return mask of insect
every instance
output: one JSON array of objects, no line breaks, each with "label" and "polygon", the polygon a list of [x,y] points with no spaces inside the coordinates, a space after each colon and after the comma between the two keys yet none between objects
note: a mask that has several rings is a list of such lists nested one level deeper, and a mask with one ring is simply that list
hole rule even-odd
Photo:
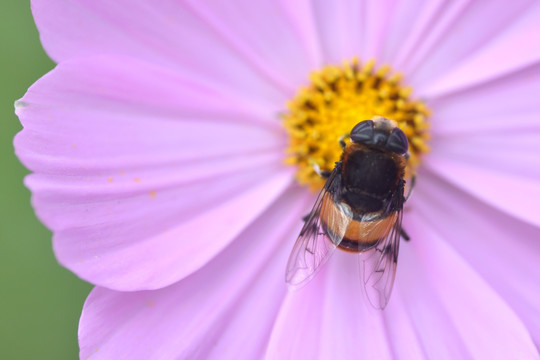
[{"label": "insect", "polygon": [[381,117],[374,117],[373,119],[360,122],[351,131],[349,145],[340,139],[343,150],[342,156],[331,172],[317,172],[328,180],[319,195],[311,212],[305,219],[305,223],[291,253],[286,270],[286,282],[293,288],[301,287],[311,280],[337,248],[347,252],[357,254],[363,267],[363,282],[368,300],[376,308],[382,309],[387,305],[392,289],[396,271],[400,236],[408,241],[408,237],[401,227],[403,206],[406,199],[404,195],[405,182],[404,178],[408,155],[408,141],[406,135],[396,125],[394,121]]}]

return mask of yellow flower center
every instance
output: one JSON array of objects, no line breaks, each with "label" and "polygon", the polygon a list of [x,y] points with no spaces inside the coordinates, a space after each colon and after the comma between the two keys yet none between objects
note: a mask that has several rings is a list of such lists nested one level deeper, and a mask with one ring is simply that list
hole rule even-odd
[{"label": "yellow flower center", "polygon": [[414,174],[419,164],[421,155],[429,151],[427,144],[429,124],[425,121],[430,112],[421,101],[410,99],[411,89],[401,84],[401,75],[397,73],[392,74],[388,66],[374,67],[374,61],[368,62],[362,66],[356,58],[349,62],[344,62],[342,66],[326,66],[321,70],[310,74],[311,85],[302,88],[288,104],[289,111],[283,116],[285,125],[290,137],[289,146],[287,150],[287,163],[296,165],[298,169],[296,177],[298,182],[315,190],[320,190],[326,181],[315,172],[314,167],[318,166],[321,170],[332,171],[336,161],[339,161],[342,151],[339,142],[340,138],[344,138],[358,122],[380,116],[395,120],[408,138],[410,156],[407,167],[407,176]]}]

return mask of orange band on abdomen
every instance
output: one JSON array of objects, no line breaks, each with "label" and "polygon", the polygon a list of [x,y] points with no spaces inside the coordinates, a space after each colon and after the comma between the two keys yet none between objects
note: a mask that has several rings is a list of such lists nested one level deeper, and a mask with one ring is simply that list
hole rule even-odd
[{"label": "orange band on abdomen", "polygon": [[340,248],[350,251],[358,251],[365,250],[372,247],[382,238],[388,235],[397,219],[397,211],[392,212],[385,217],[369,221],[362,221],[354,220],[338,208],[332,199],[331,195],[328,192],[323,199],[320,217],[327,230],[335,236],[343,238],[343,244]]}]

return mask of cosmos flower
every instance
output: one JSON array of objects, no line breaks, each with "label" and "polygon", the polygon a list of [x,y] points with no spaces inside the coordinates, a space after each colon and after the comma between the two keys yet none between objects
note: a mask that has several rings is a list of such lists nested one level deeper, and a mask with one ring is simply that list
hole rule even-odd
[{"label": "cosmos flower", "polygon": [[[84,305],[79,328],[80,356],[84,359],[201,359],[391,359],[537,359],[540,342],[540,181],[540,45],[540,6],[534,1],[447,2],[393,1],[239,1],[235,2],[34,0],[32,8],[43,45],[58,66],[33,85],[15,107],[24,128],[15,139],[16,154],[32,172],[26,179],[37,215],[53,232],[54,251],[60,263],[95,286]],[[316,196],[309,188],[319,188],[312,164],[329,167],[339,150],[335,133],[331,137],[323,115],[321,129],[306,123],[306,110],[329,111],[313,91],[318,87],[342,104],[333,121],[350,129],[353,123],[381,112],[391,112],[406,130],[416,161],[417,185],[404,211],[404,226],[412,241],[402,244],[393,295],[384,312],[365,307],[352,256],[338,251],[311,283],[297,292],[288,292],[283,279],[287,257]],[[353,72],[362,96],[345,101],[338,80],[345,82]]]}]

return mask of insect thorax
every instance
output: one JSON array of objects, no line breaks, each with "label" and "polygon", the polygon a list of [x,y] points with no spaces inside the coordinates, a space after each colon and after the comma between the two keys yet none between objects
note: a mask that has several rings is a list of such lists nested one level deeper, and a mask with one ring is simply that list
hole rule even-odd
[{"label": "insect thorax", "polygon": [[397,190],[399,183],[403,176],[405,163],[400,159],[401,157],[376,148],[371,148],[355,144],[347,148],[343,156],[342,178],[342,200],[344,201],[354,209],[361,212],[373,212],[382,210],[385,206],[386,201]]}]

